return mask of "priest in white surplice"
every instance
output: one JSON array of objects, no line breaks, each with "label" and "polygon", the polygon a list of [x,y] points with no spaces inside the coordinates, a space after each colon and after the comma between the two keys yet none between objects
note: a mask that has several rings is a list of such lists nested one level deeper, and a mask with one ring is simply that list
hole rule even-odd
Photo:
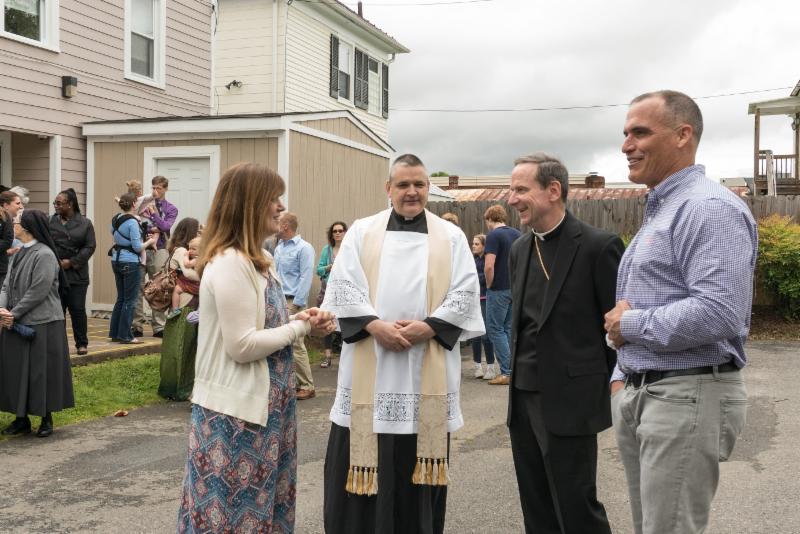
[{"label": "priest in white surplice", "polygon": [[485,333],[480,310],[479,284],[473,256],[462,230],[425,210],[430,181],[422,163],[415,155],[403,155],[394,161],[385,187],[393,208],[355,222],[346,234],[330,275],[322,308],[336,314],[344,342],[340,362],[336,398],[330,414],[332,425],[326,457],[324,517],[326,533],[369,534],[442,533],[444,526],[450,433],[463,425],[459,399],[461,364],[459,342]]}]

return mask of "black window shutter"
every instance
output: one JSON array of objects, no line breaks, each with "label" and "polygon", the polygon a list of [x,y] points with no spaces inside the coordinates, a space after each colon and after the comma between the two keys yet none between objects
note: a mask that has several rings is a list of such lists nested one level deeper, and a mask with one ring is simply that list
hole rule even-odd
[{"label": "black window shutter", "polygon": [[382,63],[382,115],[384,118],[388,118],[389,110],[389,73],[388,65]]},{"label": "black window shutter", "polygon": [[330,73],[329,86],[330,96],[338,99],[339,93],[338,81],[339,77],[339,64],[338,66],[339,58],[339,39],[335,35],[331,35],[330,40]]},{"label": "black window shutter", "polygon": [[356,48],[355,52],[354,105],[361,109],[368,109],[368,57],[361,51]]}]

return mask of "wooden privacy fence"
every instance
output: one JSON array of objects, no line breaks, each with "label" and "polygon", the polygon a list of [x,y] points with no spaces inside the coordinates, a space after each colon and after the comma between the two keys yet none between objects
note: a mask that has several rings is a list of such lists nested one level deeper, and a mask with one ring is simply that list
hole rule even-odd
[{"label": "wooden privacy fence", "polygon": [[[592,200],[567,200],[567,207],[573,214],[583,221],[598,228],[602,228],[622,236],[633,236],[641,225],[645,207],[645,197],[635,198]],[[427,207],[430,211],[438,215],[448,212],[456,214],[459,219],[459,225],[470,241],[474,235],[488,232],[483,220],[483,214],[490,205],[499,204],[505,208],[509,216],[509,225],[522,230],[528,229],[520,221],[517,212],[506,203],[486,200],[462,202],[454,201],[430,202]],[[800,222],[800,196],[777,196],[775,197],[748,197],[743,199],[757,220],[772,214],[790,215],[796,222]]]}]

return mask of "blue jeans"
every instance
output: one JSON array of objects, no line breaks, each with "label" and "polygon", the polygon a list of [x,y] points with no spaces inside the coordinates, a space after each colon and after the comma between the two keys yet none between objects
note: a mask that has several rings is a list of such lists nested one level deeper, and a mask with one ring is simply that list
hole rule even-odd
[{"label": "blue jeans", "polygon": [[[487,365],[493,365],[495,360],[493,346],[489,338],[487,333],[482,336],[471,339],[472,346],[473,358],[473,362],[480,364],[482,354],[481,347],[483,346],[486,356],[486,361]],[[483,321],[486,323],[486,300],[481,300],[480,303]]]},{"label": "blue jeans", "polygon": [[131,328],[137,299],[139,295],[140,271],[138,262],[112,262],[112,267],[115,277],[117,293],[117,299],[114,306],[111,318],[109,334],[109,338],[127,341],[133,339]]},{"label": "blue jeans", "polygon": [[510,352],[512,321],[511,290],[497,290],[487,289],[486,312],[486,320],[487,334],[494,348],[494,352],[500,368],[500,375],[511,376],[511,356]]}]

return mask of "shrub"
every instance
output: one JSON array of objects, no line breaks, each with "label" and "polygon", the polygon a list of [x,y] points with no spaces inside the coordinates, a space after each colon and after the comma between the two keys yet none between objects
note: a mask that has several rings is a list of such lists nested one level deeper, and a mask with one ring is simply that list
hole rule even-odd
[{"label": "shrub", "polygon": [[759,244],[758,273],[765,286],[776,293],[782,313],[787,319],[800,319],[800,225],[791,222],[791,217],[774,214],[759,221]]}]

